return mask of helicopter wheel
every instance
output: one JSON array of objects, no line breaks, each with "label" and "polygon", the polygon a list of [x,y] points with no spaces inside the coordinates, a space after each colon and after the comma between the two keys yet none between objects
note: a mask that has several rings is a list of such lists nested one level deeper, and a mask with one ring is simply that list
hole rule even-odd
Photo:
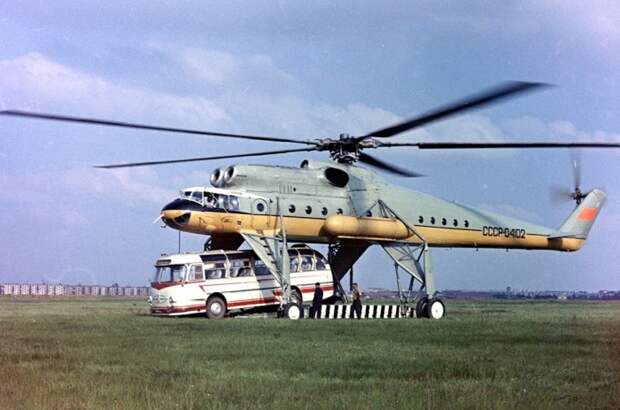
[{"label": "helicopter wheel", "polygon": [[429,305],[428,306],[427,317],[433,319],[440,319],[444,317],[446,312],[444,303],[439,299],[432,299]]},{"label": "helicopter wheel", "polygon": [[302,318],[304,313],[303,309],[300,304],[292,302],[287,304],[284,307],[283,313],[283,317],[288,319],[291,320],[298,320]]},{"label": "helicopter wheel", "polygon": [[417,302],[415,310],[416,314],[416,318],[428,318],[428,314],[429,300],[427,296],[423,297]]}]

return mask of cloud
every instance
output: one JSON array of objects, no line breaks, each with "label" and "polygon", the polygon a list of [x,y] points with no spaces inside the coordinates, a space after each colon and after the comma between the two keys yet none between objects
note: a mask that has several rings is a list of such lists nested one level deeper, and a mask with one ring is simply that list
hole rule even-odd
[{"label": "cloud", "polygon": [[[132,121],[153,121],[157,123],[219,129],[240,128],[248,132],[260,132],[302,138],[338,137],[341,132],[359,135],[402,121],[402,117],[392,112],[358,102],[352,102],[342,107],[306,97],[301,86],[293,76],[276,66],[268,55],[236,55],[214,50],[155,44],[149,44],[151,48],[162,53],[169,59],[168,63],[179,68],[179,79],[187,75],[198,83],[196,89],[211,94],[210,98],[165,93],[147,88],[118,84],[113,80],[67,66],[34,52],[7,60],[0,60],[0,105],[6,108],[58,111],[57,107],[63,107],[61,111],[76,114],[93,114],[114,119],[128,117]],[[405,140],[498,141],[505,139],[502,130],[487,117],[480,115],[463,115],[432,127],[432,131],[421,129],[396,137]]]},{"label": "cloud", "polygon": [[60,177],[61,184],[67,189],[87,193],[94,197],[113,199],[132,206],[139,206],[143,204],[162,205],[176,196],[177,191],[164,188],[156,171],[151,168],[135,168],[106,170],[104,171],[92,168],[82,169],[75,168],[63,172]]},{"label": "cloud", "polygon": [[548,0],[541,2],[534,2],[535,7],[542,9],[551,17],[555,19],[563,19],[566,21],[561,25],[576,33],[580,33],[584,40],[592,40],[592,46],[608,49],[620,42],[620,26],[618,22],[620,18],[620,5],[615,1],[584,2],[575,0]]},{"label": "cloud", "polygon": [[180,66],[186,76],[202,86],[217,87],[221,93],[227,88],[246,90],[268,90],[272,93],[281,93],[290,94],[300,89],[300,84],[292,75],[277,67],[269,56],[261,54],[249,55],[234,55],[230,53],[209,49],[190,47],[180,47],[168,44],[150,43],[149,48],[162,53],[173,62]]},{"label": "cloud", "polygon": [[39,53],[32,52],[12,59],[0,60],[0,105],[5,108],[51,111],[57,112],[59,106],[64,111],[76,114],[93,114],[115,118],[131,116],[132,120],[148,118],[157,118],[161,121],[167,120],[171,121],[209,126],[230,120],[227,113],[213,102],[202,97],[177,95],[116,83],[103,77],[78,70],[56,62]]},{"label": "cloud", "polygon": [[620,142],[620,133],[609,132],[601,130],[587,131],[578,129],[576,125],[569,121],[561,120],[546,122],[536,118],[526,116],[503,121],[500,126],[511,140],[520,141],[546,141],[569,142]]},{"label": "cloud", "polygon": [[26,174],[18,174],[0,173],[0,183],[4,187],[0,192],[0,201],[17,208],[26,208],[43,218],[59,218],[73,221],[80,220],[86,225],[87,221],[80,208],[90,203],[109,204],[115,203],[131,207],[154,206],[159,207],[175,197],[176,191],[161,186],[160,178],[155,170],[147,168],[108,170],[104,171],[91,168],[71,168],[54,172],[49,171]]}]

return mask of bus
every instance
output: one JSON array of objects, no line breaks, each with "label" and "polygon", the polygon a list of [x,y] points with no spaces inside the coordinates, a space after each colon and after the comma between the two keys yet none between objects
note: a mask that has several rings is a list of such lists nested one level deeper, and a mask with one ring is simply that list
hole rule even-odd
[{"label": "bus", "polygon": [[[219,319],[231,312],[259,307],[280,305],[282,289],[263,261],[251,250],[241,250],[233,251],[215,250],[198,253],[187,253],[161,256],[155,263],[156,272],[151,284],[150,311],[153,316],[174,316],[204,314],[209,318]],[[330,266],[322,254],[307,246],[294,246],[289,249],[291,290],[291,301],[299,305],[312,301],[316,282],[323,290],[325,299],[334,295],[334,281]]]}]

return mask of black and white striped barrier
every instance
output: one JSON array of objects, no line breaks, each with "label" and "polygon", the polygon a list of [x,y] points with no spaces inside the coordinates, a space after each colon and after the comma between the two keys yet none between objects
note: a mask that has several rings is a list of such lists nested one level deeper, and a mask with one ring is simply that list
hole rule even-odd
[{"label": "black and white striped barrier", "polygon": [[[404,308],[400,305],[362,305],[361,318],[366,319],[379,319],[412,318],[416,317],[415,313],[415,309],[408,307]],[[322,305],[321,312],[321,319],[347,319],[351,318],[352,309],[352,305]]]}]

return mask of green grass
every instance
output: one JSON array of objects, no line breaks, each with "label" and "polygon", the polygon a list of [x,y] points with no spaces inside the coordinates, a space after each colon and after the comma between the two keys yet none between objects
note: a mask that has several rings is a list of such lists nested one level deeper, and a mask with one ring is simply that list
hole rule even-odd
[{"label": "green grass", "polygon": [[285,320],[237,318],[214,322],[201,318],[155,318],[148,316],[145,301],[114,299],[32,299],[0,298],[0,408],[136,408],[159,409],[184,408],[369,408],[620,408],[620,303],[526,302],[448,302],[448,316],[442,321],[419,320],[309,321],[290,322]]}]

